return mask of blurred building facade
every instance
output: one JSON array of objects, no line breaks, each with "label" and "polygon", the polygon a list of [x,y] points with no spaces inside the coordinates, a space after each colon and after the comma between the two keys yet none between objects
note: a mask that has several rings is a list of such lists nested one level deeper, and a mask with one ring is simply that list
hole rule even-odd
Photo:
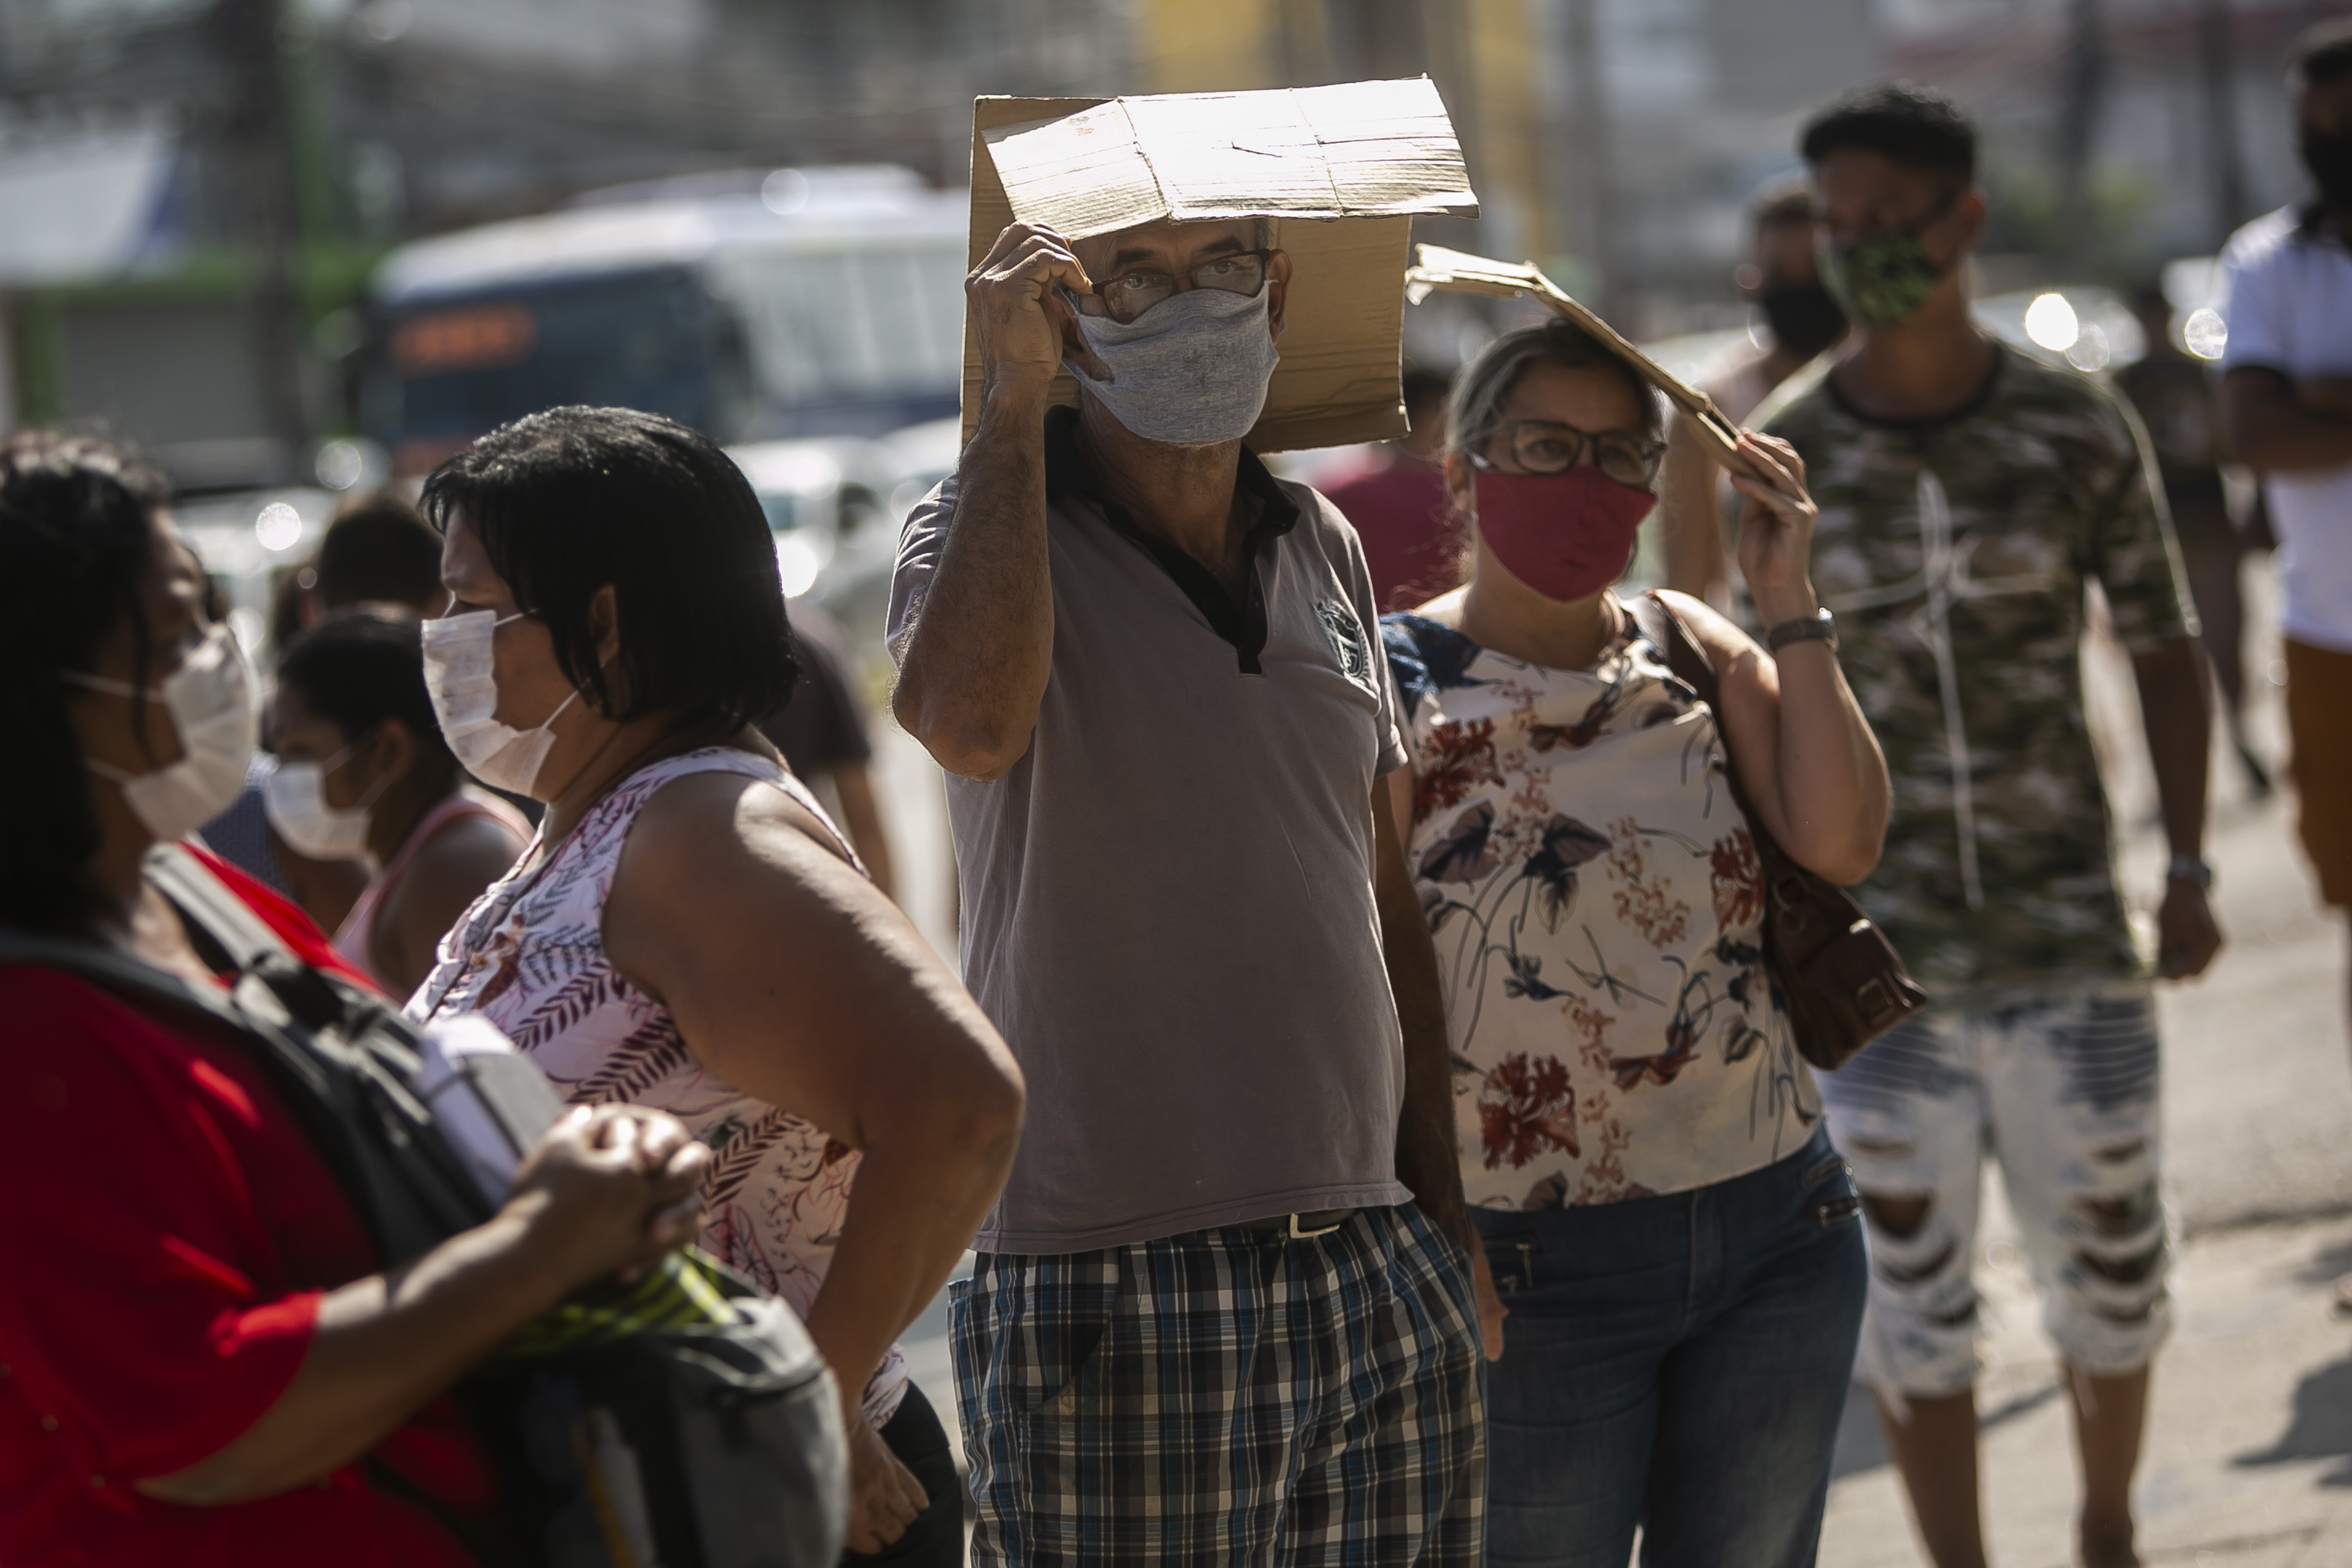
[{"label": "blurred building facade", "polygon": [[2060,281],[2137,282],[2173,257],[2211,254],[2235,225],[2302,192],[2283,90],[2284,48],[2300,27],[2352,6],[2310,0],[1140,0],[1133,30],[1137,81],[1152,91],[1307,82],[1427,69],[1439,82],[1460,126],[1486,214],[1460,242],[1543,261],[1557,277],[1643,336],[1658,337],[1738,322],[1727,277],[1743,246],[1742,211],[1758,188],[1799,168],[1793,141],[1807,114],[1844,89],[1891,76],[1949,90],[1979,116],[1996,212],[1990,281],[2002,288]]},{"label": "blurred building facade", "polygon": [[552,207],[592,189],[719,171],[845,162],[903,164],[941,187],[966,179],[970,99],[979,93],[1101,94],[1264,87],[1429,72],[1454,111],[1486,215],[1433,225],[1430,237],[1540,262],[1638,336],[1657,338],[1744,321],[1729,285],[1748,196],[1796,165],[1792,139],[1808,111],[1845,87],[1894,74],[1949,89],[1979,114],[1996,211],[1988,280],[2005,288],[2063,280],[2136,281],[2172,256],[2211,254],[2231,225],[2300,192],[2280,78],[2287,39],[2352,0],[0,0],[0,418],[102,418],[175,453],[184,476],[289,470],[302,442],[350,417],[335,363],[355,338],[348,307],[383,249],[403,239]]},{"label": "blurred building facade", "polygon": [[0,0],[0,417],[101,422],[142,440],[191,484],[268,482],[294,476],[308,442],[352,414],[336,363],[357,339],[351,309],[374,261],[397,240],[546,209],[595,188],[719,171],[849,162],[905,164],[933,183],[960,186],[967,176],[970,101],[979,92],[1120,91],[1130,54],[1128,11],[1112,0]]}]

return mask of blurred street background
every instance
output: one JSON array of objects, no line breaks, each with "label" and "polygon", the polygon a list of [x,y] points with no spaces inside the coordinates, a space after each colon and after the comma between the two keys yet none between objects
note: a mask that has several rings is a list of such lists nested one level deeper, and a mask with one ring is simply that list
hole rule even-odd
[{"label": "blurred street background", "polygon": [[[888,718],[880,622],[898,519],[953,465],[973,95],[1104,96],[1431,75],[1455,118],[1485,215],[1426,222],[1421,237],[1491,256],[1530,258],[1675,368],[1696,375],[1758,329],[1734,283],[1754,194],[1796,171],[1795,127],[1843,89],[1899,76],[1956,94],[1982,125],[1992,228],[1975,268],[1980,316],[1995,331],[2102,375],[2129,367],[2161,332],[2196,359],[2219,357],[2210,259],[2238,225],[2304,194],[2282,83],[2285,43],[2342,0],[0,0],[0,429],[63,423],[139,443],[180,486],[178,516],[230,601],[239,637],[262,656],[288,625],[317,538],[343,499],[414,479],[496,423],[555,402],[625,403],[677,416],[729,443],[767,507],[786,593],[840,624],[872,719],[875,780],[905,906],[943,952],[955,950],[954,885],[937,770]],[[2352,1267],[2352,1077],[2344,1030],[2344,934],[2322,917],[2293,839],[2290,792],[2262,792],[2219,737],[2212,857],[2230,949],[2213,974],[2166,999],[2172,1197],[2185,1237],[2179,1334],[2159,1365],[2142,1513],[2152,1563],[2352,1563],[2352,1328],[2326,1317],[2326,1284]],[[1996,1293],[1986,1396],[1988,1505],[2004,1563],[2065,1563],[2072,1478],[2061,1401],[2014,1247],[1995,1228],[1985,1244]],[[1916,1562],[1891,1468],[1858,1396],[1840,1458],[1822,1560],[1840,1566]],[[2152,904],[2163,859],[2120,653],[2087,653],[2136,900]],[[1407,359],[1446,373],[1514,319],[1510,305],[1441,294],[1406,312]],[[2272,671],[2279,656],[2266,563],[2248,558],[2248,747],[2274,772],[2284,750]],[[937,1317],[910,1348],[935,1400],[950,1397]],[[1350,454],[1293,457],[1295,474],[1338,473]]]}]

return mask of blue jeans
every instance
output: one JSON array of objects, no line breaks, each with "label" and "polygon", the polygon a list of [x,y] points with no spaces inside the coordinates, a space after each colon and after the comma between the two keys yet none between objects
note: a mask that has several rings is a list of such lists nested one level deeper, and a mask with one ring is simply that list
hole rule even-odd
[{"label": "blue jeans", "polygon": [[1867,1281],[1864,1246],[1853,1177],[1822,1127],[1801,1153],[1748,1175],[1673,1196],[1534,1212],[1473,1209],[1508,1316],[1503,1357],[1489,1371],[1487,1551],[1489,1563],[1624,1568],[1640,1523],[1644,1568],[1799,1568],[1814,1561],[1836,1433],[1853,1363]]}]

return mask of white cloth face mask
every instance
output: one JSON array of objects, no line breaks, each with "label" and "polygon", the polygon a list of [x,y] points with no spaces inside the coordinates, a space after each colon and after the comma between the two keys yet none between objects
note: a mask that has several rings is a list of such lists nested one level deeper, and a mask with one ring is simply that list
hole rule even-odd
[{"label": "white cloth face mask", "polygon": [[264,804],[270,825],[296,852],[317,861],[366,859],[372,807],[392,779],[389,774],[382,775],[369,786],[356,806],[336,808],[324,800],[323,778],[349,760],[362,743],[355,741],[326,760],[281,761],[263,783]]},{"label": "white cloth face mask", "polygon": [[255,678],[239,644],[225,624],[215,624],[181,666],[152,689],[80,672],[65,672],[62,680],[87,689],[128,696],[145,695],[163,706],[176,729],[184,753],[179,761],[137,775],[94,758],[85,758],[89,769],[117,783],[127,805],[159,841],[182,839],[226,810],[242,793],[258,742],[258,706]]},{"label": "white cloth face mask", "polygon": [[422,627],[422,647],[427,691],[446,742],[467,770],[488,786],[528,796],[554,742],[551,724],[580,695],[576,687],[538,727],[520,731],[494,717],[498,702],[493,641],[496,629],[525,616],[523,612],[500,619],[491,611],[478,611],[425,621]]},{"label": "white cloth face mask", "polygon": [[1210,444],[1240,439],[1254,427],[1265,405],[1279,356],[1269,326],[1270,291],[1246,296],[1212,288],[1192,288],[1166,299],[1129,324],[1080,314],[1078,327],[1092,351],[1113,372],[1111,381],[1097,381],[1073,361],[1068,363],[1073,374],[1123,427],[1146,440],[1171,444]]}]

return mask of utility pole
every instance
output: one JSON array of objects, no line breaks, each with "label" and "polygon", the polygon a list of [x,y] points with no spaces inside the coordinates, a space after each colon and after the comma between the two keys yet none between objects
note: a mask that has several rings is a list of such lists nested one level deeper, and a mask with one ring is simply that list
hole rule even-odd
[{"label": "utility pole", "polygon": [[2233,22],[2230,0],[2199,0],[2200,89],[2206,126],[2206,162],[2212,211],[2212,242],[2216,251],[2248,216],[2235,92],[2237,67]]},{"label": "utility pole", "polygon": [[2069,0],[2067,45],[2057,135],[2059,222],[2065,264],[2079,273],[2092,265],[2099,236],[2088,177],[2109,69],[2101,0]]},{"label": "utility pole", "polygon": [[[1475,66],[1469,37],[1466,0],[1405,0],[1418,14],[1419,42],[1424,52],[1425,68],[1437,87],[1454,127],[1474,186],[1486,175],[1486,120],[1478,99]],[[1417,218],[1412,228],[1416,238],[1476,252],[1493,232],[1478,219],[1442,217]],[[1397,7],[1381,5],[1380,13],[1392,13]],[[1395,20],[1391,15],[1376,16],[1376,20]]]},{"label": "utility pole", "polygon": [[1591,271],[1583,286],[1594,298],[1589,302],[1602,315],[1615,319],[1620,315],[1620,282],[1613,258],[1609,120],[1599,37],[1597,0],[1565,0],[1563,40],[1569,76],[1566,162],[1570,177],[1570,235],[1575,254]]},{"label": "utility pole", "polygon": [[282,56],[280,0],[214,0],[213,37],[225,81],[222,131],[244,193],[243,225],[254,273],[249,305],[257,376],[273,435],[285,445],[289,477],[299,464],[310,432],[304,382],[305,322],[299,276],[301,238],[289,86]]}]

